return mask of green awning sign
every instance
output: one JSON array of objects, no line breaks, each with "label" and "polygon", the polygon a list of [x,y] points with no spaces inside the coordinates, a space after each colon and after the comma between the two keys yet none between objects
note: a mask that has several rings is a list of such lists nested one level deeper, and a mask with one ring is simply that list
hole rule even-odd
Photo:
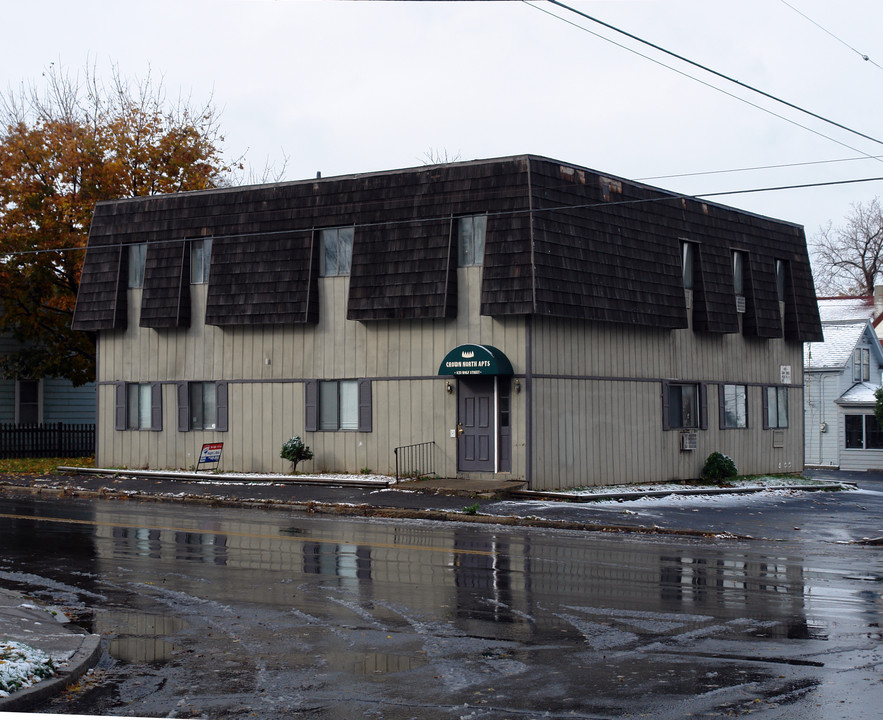
[{"label": "green awning sign", "polygon": [[495,347],[487,345],[465,344],[452,349],[445,357],[441,363],[438,373],[440,375],[470,375],[474,374],[491,375],[512,375],[513,371],[511,363],[504,353]]}]

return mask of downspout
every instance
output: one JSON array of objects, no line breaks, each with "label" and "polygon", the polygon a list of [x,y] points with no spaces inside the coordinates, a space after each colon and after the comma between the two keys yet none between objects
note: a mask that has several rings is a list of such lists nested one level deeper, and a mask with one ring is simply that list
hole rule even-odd
[{"label": "downspout", "polygon": [[525,406],[526,410],[525,435],[525,477],[527,488],[532,490],[533,484],[533,408],[532,385],[532,319],[537,307],[536,300],[536,275],[534,257],[535,250],[533,204],[531,177],[531,159],[527,155],[527,179],[530,245],[531,306],[533,311],[525,317]]}]

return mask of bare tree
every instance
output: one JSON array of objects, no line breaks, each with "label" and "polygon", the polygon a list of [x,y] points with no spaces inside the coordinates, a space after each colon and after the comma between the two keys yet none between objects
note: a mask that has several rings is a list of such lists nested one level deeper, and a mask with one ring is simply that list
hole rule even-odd
[{"label": "bare tree", "polygon": [[461,158],[460,152],[449,154],[447,148],[438,149],[430,147],[423,155],[422,161],[424,165],[448,164],[459,161]]},{"label": "bare tree", "polygon": [[879,199],[875,198],[867,203],[852,203],[852,211],[841,226],[835,226],[830,222],[821,230],[811,243],[814,276],[817,290],[820,295],[851,294],[872,294],[875,283],[883,270],[883,214]]}]

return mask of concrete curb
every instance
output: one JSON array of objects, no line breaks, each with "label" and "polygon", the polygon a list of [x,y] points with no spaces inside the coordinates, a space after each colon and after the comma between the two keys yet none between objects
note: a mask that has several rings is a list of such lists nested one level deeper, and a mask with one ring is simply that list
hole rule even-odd
[{"label": "concrete curb", "polygon": [[44,679],[32,686],[17,691],[5,698],[0,698],[0,712],[8,712],[26,710],[42,703],[62,693],[67,686],[75,682],[90,669],[96,665],[102,653],[100,635],[88,634],[82,636],[83,640],[79,647],[54,676]]},{"label": "concrete curb", "polygon": [[253,476],[249,475],[216,473],[211,471],[198,472],[192,471],[169,471],[90,468],[67,466],[59,466],[56,471],[73,475],[91,475],[148,478],[190,481],[194,480],[249,483],[248,482],[269,482],[285,484],[340,486],[359,488],[386,488],[395,484],[388,481],[374,480],[361,480],[354,478],[333,478],[304,475],[275,475]]},{"label": "concrete curb", "polygon": [[587,503],[599,501],[617,500],[624,501],[636,500],[647,497],[656,498],[678,495],[684,496],[742,494],[747,494],[765,491],[783,491],[830,492],[857,487],[854,483],[839,482],[825,485],[806,485],[786,484],[774,486],[748,486],[735,488],[719,487],[692,488],[592,494],[580,495],[542,491],[516,490],[509,492],[512,497],[524,499],[552,500],[575,503]]}]

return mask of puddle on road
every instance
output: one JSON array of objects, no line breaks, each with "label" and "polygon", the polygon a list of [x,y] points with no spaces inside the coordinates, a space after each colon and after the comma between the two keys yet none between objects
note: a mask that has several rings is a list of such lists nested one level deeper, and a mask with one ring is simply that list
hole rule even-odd
[{"label": "puddle on road", "polygon": [[322,661],[326,669],[358,676],[367,676],[384,675],[415,670],[426,665],[428,661],[424,658],[411,655],[379,653],[375,652],[364,653],[352,652],[323,652],[319,654],[300,653],[286,655],[286,661],[290,667],[307,667],[314,666],[318,660]]},{"label": "puddle on road", "polygon": [[124,610],[98,610],[94,617],[92,632],[111,637],[108,643],[108,653],[117,660],[133,663],[155,663],[166,662],[181,648],[165,639],[186,627],[186,623],[177,617]]}]

